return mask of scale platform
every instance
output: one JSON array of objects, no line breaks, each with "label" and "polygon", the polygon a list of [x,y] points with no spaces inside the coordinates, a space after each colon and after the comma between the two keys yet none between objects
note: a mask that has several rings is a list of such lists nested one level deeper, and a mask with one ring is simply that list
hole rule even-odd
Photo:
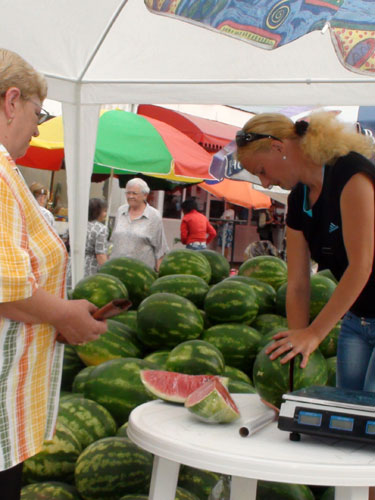
[{"label": "scale platform", "polygon": [[290,432],[290,440],[300,440],[300,434],[308,434],[334,438],[346,439],[371,443],[375,443],[375,393],[363,391],[348,390],[326,386],[311,386],[311,387],[284,394],[278,420],[278,428]]}]

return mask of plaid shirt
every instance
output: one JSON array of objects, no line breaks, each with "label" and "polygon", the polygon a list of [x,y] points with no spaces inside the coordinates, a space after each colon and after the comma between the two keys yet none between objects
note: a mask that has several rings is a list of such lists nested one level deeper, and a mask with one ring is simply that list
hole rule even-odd
[{"label": "plaid shirt", "polygon": [[[45,439],[52,439],[57,414],[63,352],[63,346],[55,342],[56,333],[53,327],[47,324],[27,324],[0,317],[0,470],[8,469],[40,451]],[[29,298],[39,286],[55,296],[65,297],[65,274],[67,257],[64,244],[44,218],[37,203],[4,147],[0,146],[0,302],[11,302]]]}]

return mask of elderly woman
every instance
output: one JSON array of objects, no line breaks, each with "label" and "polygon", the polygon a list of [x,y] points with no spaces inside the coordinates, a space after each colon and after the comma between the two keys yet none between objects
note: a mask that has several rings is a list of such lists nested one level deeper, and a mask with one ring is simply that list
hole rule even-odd
[{"label": "elderly woman", "polygon": [[92,314],[97,308],[85,300],[68,301],[64,299],[67,255],[64,244],[44,218],[32,194],[15,166],[14,161],[25,154],[32,136],[38,136],[38,125],[47,119],[42,104],[47,92],[45,79],[17,54],[0,48],[0,263],[0,480],[0,491],[3,499],[14,500],[20,498],[22,462],[40,451],[45,439],[49,439],[53,436],[58,403],[63,351],[63,345],[56,342],[57,332],[61,333],[68,343],[76,344],[97,339],[106,329],[106,324],[93,319]]},{"label": "elderly woman", "polygon": [[[302,357],[301,367],[305,368],[309,357],[340,319],[344,317],[338,342],[337,365],[337,386],[347,389],[375,391],[375,303],[374,228],[375,219],[374,198],[375,166],[369,159],[375,151],[371,139],[356,132],[354,128],[338,120],[336,116],[328,112],[312,113],[309,122],[304,121],[294,123],[284,115],[272,114],[261,114],[251,119],[237,135],[238,157],[244,167],[251,173],[258,176],[264,186],[277,185],[291,190],[288,201],[287,231],[288,283],[286,303],[289,329],[274,336],[275,340],[267,349],[272,360],[282,355],[282,363],[288,362],[299,353]],[[319,269],[330,269],[338,281],[335,291],[325,306],[314,320],[309,324],[310,270],[310,257],[319,264]]]},{"label": "elderly woman", "polygon": [[158,270],[163,257],[168,251],[168,247],[165,236],[161,216],[158,211],[147,203],[147,199],[150,189],[145,181],[139,178],[132,178],[126,185],[125,191],[127,200],[127,204],[120,206],[117,212],[114,228],[111,236],[111,240],[113,247],[110,258],[124,257],[132,257],[140,260],[154,269]]}]

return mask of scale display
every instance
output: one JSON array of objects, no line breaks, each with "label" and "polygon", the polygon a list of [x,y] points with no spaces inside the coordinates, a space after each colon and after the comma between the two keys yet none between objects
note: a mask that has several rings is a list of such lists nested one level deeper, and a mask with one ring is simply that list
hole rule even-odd
[{"label": "scale display", "polygon": [[370,442],[375,444],[375,393],[362,391],[347,390],[324,386],[314,386],[299,390],[288,394],[284,394],[278,421],[278,428],[291,432],[290,439],[299,440],[299,434],[311,434]]}]

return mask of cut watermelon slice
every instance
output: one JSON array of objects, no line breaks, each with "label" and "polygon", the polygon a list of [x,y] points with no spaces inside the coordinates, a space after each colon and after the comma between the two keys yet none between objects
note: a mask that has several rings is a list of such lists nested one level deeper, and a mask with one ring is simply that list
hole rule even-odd
[{"label": "cut watermelon slice", "polygon": [[141,379],[146,388],[155,396],[166,401],[181,403],[184,403],[187,397],[206,382],[212,380],[220,380],[224,385],[228,385],[228,377],[220,377],[213,375],[189,375],[180,373],[161,370],[141,370]]},{"label": "cut watermelon slice", "polygon": [[192,393],[188,397],[185,402],[185,407],[200,419],[209,423],[228,423],[232,422],[240,417],[240,413],[235,403],[226,389],[217,378],[206,382]]}]

